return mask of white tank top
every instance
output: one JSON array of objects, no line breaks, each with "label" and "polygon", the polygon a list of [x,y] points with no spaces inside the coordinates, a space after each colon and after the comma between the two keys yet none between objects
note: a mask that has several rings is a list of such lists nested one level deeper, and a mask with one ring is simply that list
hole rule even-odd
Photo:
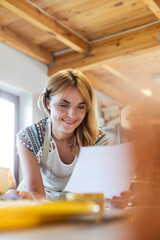
[{"label": "white tank top", "polygon": [[[47,121],[46,126],[46,130],[43,148],[42,156],[39,163],[41,173],[44,187],[47,199],[55,198],[59,198],[63,196],[65,193],[63,191],[71,175],[77,159],[77,157],[75,157],[74,161],[70,164],[65,164],[61,161],[55,141],[52,138],[55,147],[54,150],[52,145],[51,147],[52,151],[50,153],[49,150],[51,142],[51,119],[50,117]],[[22,182],[17,189],[22,190],[26,190],[25,182],[23,180]]]}]

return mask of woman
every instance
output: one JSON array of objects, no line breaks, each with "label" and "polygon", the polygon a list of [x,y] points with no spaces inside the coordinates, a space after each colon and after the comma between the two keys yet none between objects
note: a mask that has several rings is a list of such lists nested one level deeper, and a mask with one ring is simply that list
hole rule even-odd
[{"label": "woman", "polygon": [[17,136],[17,146],[23,172],[24,180],[20,185],[18,190],[12,190],[7,194],[14,193],[23,199],[57,198],[61,195],[71,175],[77,159],[81,146],[107,146],[108,144],[107,134],[98,128],[95,97],[93,87],[89,81],[81,72],[70,69],[66,69],[58,72],[51,77],[46,86],[46,90],[39,98],[39,107],[46,112],[50,116],[42,119],[33,125],[19,132]]}]

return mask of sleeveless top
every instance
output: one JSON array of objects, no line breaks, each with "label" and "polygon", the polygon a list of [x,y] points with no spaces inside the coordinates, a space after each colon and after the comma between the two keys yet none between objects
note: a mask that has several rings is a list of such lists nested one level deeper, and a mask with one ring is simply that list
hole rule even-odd
[{"label": "sleeveless top", "polygon": [[[61,161],[56,144],[51,134],[51,118],[43,118],[43,119],[19,132],[17,135],[17,139],[22,143],[23,143],[26,148],[32,152],[37,158],[41,173],[44,187],[47,199],[54,198],[59,198],[65,194],[63,190],[68,182],[73,170],[76,163],[77,157],[75,157],[74,161],[70,164],[65,164]],[[99,136],[94,145],[101,146],[108,146],[108,139],[105,132],[99,129]],[[19,190],[26,190],[25,181],[23,180],[18,187]],[[54,143],[55,148],[52,147]]]}]

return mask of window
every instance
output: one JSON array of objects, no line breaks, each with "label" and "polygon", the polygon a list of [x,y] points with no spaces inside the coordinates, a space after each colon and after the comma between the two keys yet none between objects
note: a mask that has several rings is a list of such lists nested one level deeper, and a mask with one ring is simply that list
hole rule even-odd
[{"label": "window", "polygon": [[0,156],[0,167],[2,167],[9,168],[17,183],[18,183],[18,178],[19,166],[18,157],[16,153],[16,133],[18,132],[19,128],[19,97],[17,96],[4,91],[0,90],[0,110],[1,114],[0,121],[0,147],[1,151]]}]

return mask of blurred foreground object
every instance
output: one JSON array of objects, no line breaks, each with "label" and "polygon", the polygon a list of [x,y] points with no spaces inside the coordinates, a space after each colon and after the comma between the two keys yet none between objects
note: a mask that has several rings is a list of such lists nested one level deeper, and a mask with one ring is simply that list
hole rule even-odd
[{"label": "blurred foreground object", "polygon": [[[126,133],[128,140],[133,140],[138,144],[135,144],[135,155],[139,160],[134,179],[135,180],[132,184],[132,189],[136,195],[138,205],[160,205],[160,117],[154,116],[155,115],[150,116],[149,113],[141,112],[137,110],[137,112],[134,112],[134,117],[130,119],[130,121],[134,119],[135,123],[131,122],[133,127],[127,130],[128,132]],[[137,117],[137,123],[135,121]]]},{"label": "blurred foreground object", "polygon": [[123,132],[125,136],[124,139],[128,141],[133,140],[137,142],[135,146],[135,151],[136,157],[140,160],[136,169],[135,178],[131,185],[131,188],[135,195],[135,204],[138,208],[136,215],[136,226],[137,232],[139,239],[160,239],[160,230],[159,226],[160,220],[160,114],[156,111],[154,111],[154,105],[151,112],[147,105],[143,111],[132,107],[132,111],[128,115],[128,128],[124,128]]},{"label": "blurred foreground object", "polygon": [[3,195],[8,189],[8,168],[1,168],[0,166],[0,194]]},{"label": "blurred foreground object", "polygon": [[16,183],[12,173],[11,172],[9,168],[8,170],[8,189],[15,189],[16,187]]},{"label": "blurred foreground object", "polygon": [[54,201],[44,200],[37,201],[23,200],[4,200],[0,201],[0,230],[4,230],[24,228],[32,227],[42,225],[42,224],[66,221],[86,218],[89,219],[96,220],[100,218],[105,209],[104,204],[104,194],[75,194],[69,193],[61,200]]},{"label": "blurred foreground object", "polygon": [[4,195],[7,190],[11,188],[14,189],[12,188],[16,188],[16,184],[11,172],[9,168],[1,168],[0,166],[0,194],[3,195]]}]

